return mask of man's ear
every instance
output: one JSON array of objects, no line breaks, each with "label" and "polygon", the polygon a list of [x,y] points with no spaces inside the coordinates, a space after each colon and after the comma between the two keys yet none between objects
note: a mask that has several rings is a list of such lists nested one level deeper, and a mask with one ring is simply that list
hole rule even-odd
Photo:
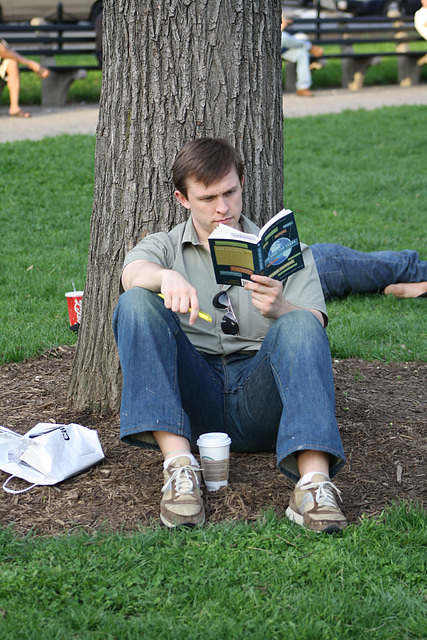
[{"label": "man's ear", "polygon": [[179,190],[175,190],[174,193],[174,194],[182,206],[183,205],[186,209],[190,209],[190,205],[187,199]]}]

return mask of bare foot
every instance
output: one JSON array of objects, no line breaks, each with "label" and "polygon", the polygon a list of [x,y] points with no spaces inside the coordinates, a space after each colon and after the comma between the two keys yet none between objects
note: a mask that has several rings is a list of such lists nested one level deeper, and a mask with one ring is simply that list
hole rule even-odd
[{"label": "bare foot", "polygon": [[415,298],[423,296],[427,296],[427,281],[422,282],[414,283],[401,283],[389,285],[383,290],[386,295],[392,294],[398,298]]},{"label": "bare foot", "polygon": [[36,71],[35,72],[39,78],[44,79],[48,77],[50,73],[50,70],[41,66],[38,67],[40,68]]},{"label": "bare foot", "polygon": [[16,112],[12,112],[14,113],[9,112],[9,116],[12,118],[30,118],[31,116],[31,114],[29,112],[25,112],[21,109],[20,109]]}]

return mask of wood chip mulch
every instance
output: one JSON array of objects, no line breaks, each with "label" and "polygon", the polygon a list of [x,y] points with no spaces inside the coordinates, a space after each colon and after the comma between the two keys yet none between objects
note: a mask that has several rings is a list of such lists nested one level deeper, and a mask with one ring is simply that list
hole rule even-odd
[{"label": "wood chip mulch", "polygon": [[[75,477],[54,486],[37,487],[27,493],[10,495],[0,489],[0,527],[11,525],[20,534],[54,535],[75,530],[94,531],[100,529],[128,531],[159,524],[159,506],[162,478],[160,453],[131,447],[119,441],[119,417],[74,412],[65,399],[75,348],[66,346],[53,350],[37,358],[0,367],[0,424],[23,434],[39,422],[68,423],[75,422],[97,430],[106,458],[102,463]],[[362,515],[375,516],[393,500],[410,500],[425,503],[427,495],[426,434],[426,397],[427,363],[418,362],[400,363],[366,362],[359,359],[333,360],[336,394],[337,417],[348,462],[335,480],[342,493],[342,507],[350,522],[356,523]],[[217,492],[205,494],[207,522],[236,521],[253,521],[270,509],[283,516],[294,484],[277,471],[274,453],[231,454],[229,485]],[[0,482],[6,481],[7,475],[0,471]]]}]

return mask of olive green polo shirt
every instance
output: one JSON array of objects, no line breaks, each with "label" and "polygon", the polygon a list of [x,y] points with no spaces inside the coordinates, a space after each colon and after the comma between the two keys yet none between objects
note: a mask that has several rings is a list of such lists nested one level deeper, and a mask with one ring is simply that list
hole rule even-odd
[{"label": "olive green polo shirt", "polygon": [[[226,355],[241,351],[257,351],[274,320],[263,317],[259,311],[251,302],[251,292],[239,286],[220,285],[216,283],[210,252],[200,243],[190,216],[188,220],[176,226],[169,232],[159,232],[147,236],[128,252],[125,258],[124,266],[135,260],[143,259],[179,272],[197,291],[200,309],[212,316],[212,322],[207,322],[199,317],[193,326],[189,326],[189,314],[180,314],[182,328],[196,349],[205,354]],[[316,266],[310,249],[307,245],[301,244],[305,268],[287,278],[284,284],[283,294],[288,302],[300,308],[317,310],[323,313],[327,321],[326,307]],[[224,334],[221,329],[221,322],[224,312],[214,308],[212,301],[216,293],[223,290],[227,291],[239,324],[239,336],[232,336]],[[245,232],[258,234],[259,228],[243,215],[240,222]]]}]

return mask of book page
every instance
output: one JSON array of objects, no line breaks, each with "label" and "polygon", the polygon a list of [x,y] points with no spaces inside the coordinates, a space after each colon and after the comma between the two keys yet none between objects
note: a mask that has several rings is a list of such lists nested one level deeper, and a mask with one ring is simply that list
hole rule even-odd
[{"label": "book page", "polygon": [[213,239],[217,239],[240,240],[246,242],[253,243],[257,243],[259,239],[256,235],[244,232],[239,230],[220,223],[216,229],[210,234],[209,238]]},{"label": "book page", "polygon": [[259,238],[261,238],[264,233],[272,226],[274,226],[277,222],[279,220],[283,217],[293,212],[289,209],[283,209],[279,212],[264,225],[261,229],[259,234]]}]

